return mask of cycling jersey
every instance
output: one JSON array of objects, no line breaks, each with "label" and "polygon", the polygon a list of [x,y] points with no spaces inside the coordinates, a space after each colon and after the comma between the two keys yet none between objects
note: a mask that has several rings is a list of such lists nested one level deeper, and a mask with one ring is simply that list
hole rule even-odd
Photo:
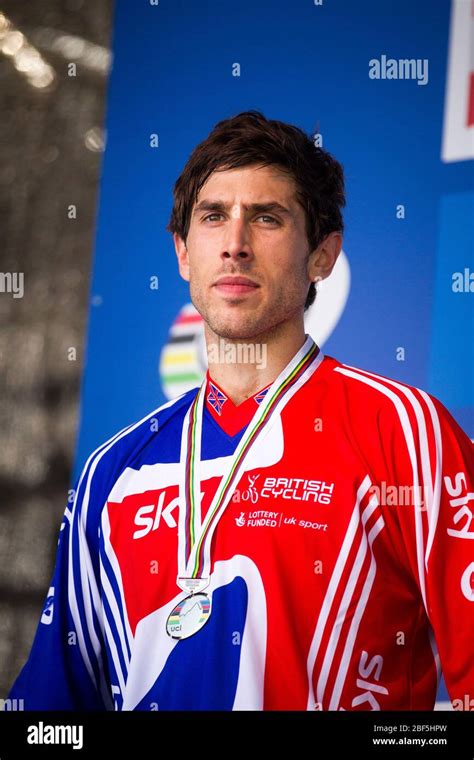
[{"label": "cycling jersey", "polygon": [[[151,710],[433,710],[441,666],[451,700],[461,700],[474,692],[474,542],[474,446],[441,402],[423,390],[341,362],[321,351],[308,335],[304,345],[291,361],[296,363],[312,345],[314,350],[304,374],[294,376],[283,407],[277,407],[250,451],[210,541],[210,582],[207,591],[213,607],[207,622],[189,638],[173,639],[166,628],[169,615],[185,594],[177,584],[180,510],[183,506],[183,433],[199,388],[192,389],[119,432],[90,455],[75,486],[73,502],[66,507],[59,537],[55,570],[31,653],[8,696],[24,700],[25,709]],[[207,371],[200,437],[200,520],[202,524],[239,445],[273,385],[269,384],[237,406]]]}]

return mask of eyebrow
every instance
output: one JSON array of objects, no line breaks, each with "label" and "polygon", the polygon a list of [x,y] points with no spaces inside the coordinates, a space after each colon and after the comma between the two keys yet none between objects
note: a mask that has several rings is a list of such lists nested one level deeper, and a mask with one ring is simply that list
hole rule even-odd
[{"label": "eyebrow", "polygon": [[[268,201],[270,202],[259,203],[243,204],[244,208],[255,213],[271,212],[272,211],[277,212],[283,215],[292,216],[292,214],[290,210],[276,201]],[[234,204],[225,204],[224,202],[215,200],[204,200],[197,204],[193,212],[194,215],[201,211],[209,211],[220,212],[228,210]]]}]

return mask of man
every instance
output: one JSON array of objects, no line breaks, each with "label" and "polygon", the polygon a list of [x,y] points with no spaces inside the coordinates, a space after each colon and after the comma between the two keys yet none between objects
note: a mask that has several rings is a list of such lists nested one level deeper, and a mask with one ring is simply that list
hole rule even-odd
[{"label": "man", "polygon": [[[23,698],[25,709],[157,710],[383,710],[433,709],[441,664],[451,699],[461,706],[474,689],[474,566],[473,555],[474,446],[442,404],[427,392],[327,357],[304,330],[303,313],[315,298],[315,283],[331,274],[342,245],[344,191],[342,166],[298,129],[251,110],[219,123],[194,151],[176,184],[169,230],[173,233],[180,274],[190,284],[191,299],[203,318],[210,366],[203,383],[116,434],[90,456],[76,485],[73,506],[66,509],[51,588],[29,659],[11,690],[10,698]],[[260,347],[260,352],[230,354],[212,350],[223,342],[225,347]]]}]

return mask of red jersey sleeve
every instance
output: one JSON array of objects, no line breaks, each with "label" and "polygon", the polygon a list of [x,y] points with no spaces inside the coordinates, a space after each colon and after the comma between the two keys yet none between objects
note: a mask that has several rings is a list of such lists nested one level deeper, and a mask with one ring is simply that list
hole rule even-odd
[{"label": "red jersey sleeve", "polygon": [[398,505],[396,512],[406,557],[419,589],[427,615],[433,631],[448,692],[455,710],[474,709],[474,444],[437,397],[413,388],[411,402],[399,406],[397,420],[387,443],[389,466],[398,487],[412,487],[413,497],[409,505]]}]

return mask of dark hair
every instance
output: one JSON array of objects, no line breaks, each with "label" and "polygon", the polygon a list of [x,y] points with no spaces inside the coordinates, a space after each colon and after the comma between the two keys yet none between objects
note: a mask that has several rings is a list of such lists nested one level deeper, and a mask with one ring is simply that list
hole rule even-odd
[{"label": "dark hair", "polygon": [[[298,127],[276,120],[269,120],[260,111],[250,110],[217,123],[207,138],[196,146],[174,186],[174,203],[167,230],[172,233],[177,233],[186,242],[190,224],[192,210],[201,188],[215,169],[229,169],[253,165],[274,165],[293,176],[296,184],[298,201],[305,211],[307,239],[312,252],[331,231],[344,231],[341,209],[345,204],[343,166],[326,151],[315,146],[313,140]],[[305,310],[314,302],[316,293],[315,283],[311,283],[305,304]]]}]

